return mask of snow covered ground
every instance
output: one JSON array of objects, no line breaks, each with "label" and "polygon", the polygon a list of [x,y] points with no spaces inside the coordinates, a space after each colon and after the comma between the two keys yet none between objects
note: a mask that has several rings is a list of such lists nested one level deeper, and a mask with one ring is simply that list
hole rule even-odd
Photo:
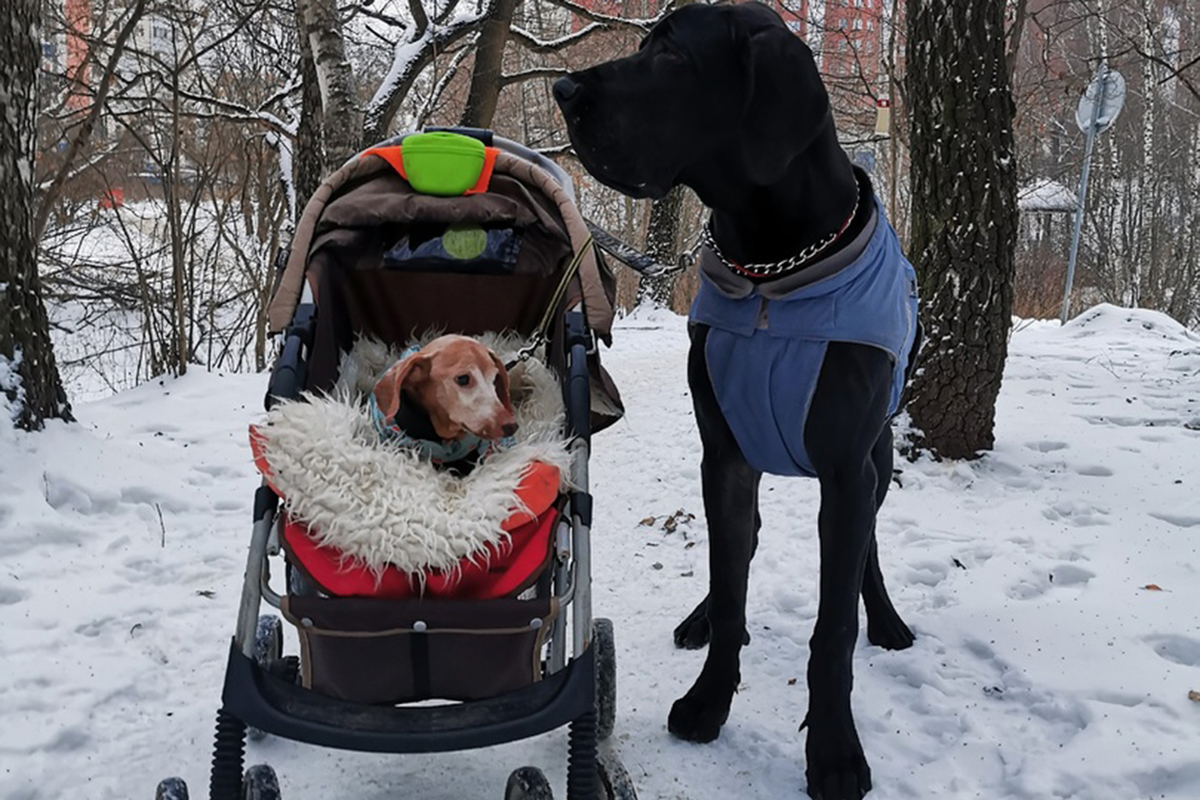
[{"label": "snow covered ground", "polygon": [[[904,462],[878,523],[881,556],[895,604],[920,638],[908,652],[886,653],[859,640],[854,707],[875,783],[871,798],[1200,799],[1200,704],[1187,697],[1200,681],[1200,338],[1160,314],[1106,307],[1091,310],[1067,326],[1040,322],[1017,327],[999,403],[996,451],[973,463]],[[246,425],[259,417],[265,376],[197,373],[76,406],[81,423],[27,436],[0,425],[0,799],[151,798],[158,779],[175,773],[188,779],[194,797],[205,797],[212,726],[240,586],[255,478],[246,443]],[[816,482],[778,479],[763,482],[763,540],[753,569],[749,613],[753,643],[743,652],[743,684],[720,740],[706,747],[675,741],[664,728],[668,707],[698,673],[703,653],[675,651],[671,629],[704,593],[707,569],[698,473],[699,449],[684,377],[686,336],[682,319],[657,312],[622,320],[606,362],[626,395],[628,419],[594,440],[596,611],[616,621],[620,698],[614,742],[645,800],[803,797],[804,664],[816,607]],[[565,774],[565,731],[528,741],[469,753],[401,757],[335,752],[273,739],[251,744],[247,760],[276,766],[286,799],[497,798],[511,769],[528,762],[544,767],[561,789]],[[662,522],[679,510],[685,515],[672,532]]]}]

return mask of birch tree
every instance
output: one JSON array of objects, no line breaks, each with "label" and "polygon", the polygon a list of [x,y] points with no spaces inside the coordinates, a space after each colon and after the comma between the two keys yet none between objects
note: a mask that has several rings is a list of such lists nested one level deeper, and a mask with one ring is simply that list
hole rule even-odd
[{"label": "birch tree", "polygon": [[71,413],[59,375],[49,335],[49,324],[41,294],[33,219],[37,80],[41,49],[38,39],[41,0],[10,0],[0,15],[0,198],[0,296],[0,386],[12,415],[11,422],[26,430],[39,430],[48,418],[72,419]]}]

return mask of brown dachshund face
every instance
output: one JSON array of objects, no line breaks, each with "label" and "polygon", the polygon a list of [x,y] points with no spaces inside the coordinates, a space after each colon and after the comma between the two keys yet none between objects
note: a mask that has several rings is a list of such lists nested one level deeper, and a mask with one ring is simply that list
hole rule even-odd
[{"label": "brown dachshund face", "polygon": [[457,335],[446,335],[433,340],[419,351],[397,363],[380,379],[374,390],[377,402],[386,419],[391,419],[399,409],[401,393],[406,390],[427,412],[438,435],[447,440],[461,439],[467,432],[491,441],[512,435],[517,430],[509,393],[509,379],[503,364],[494,353],[474,339]]}]

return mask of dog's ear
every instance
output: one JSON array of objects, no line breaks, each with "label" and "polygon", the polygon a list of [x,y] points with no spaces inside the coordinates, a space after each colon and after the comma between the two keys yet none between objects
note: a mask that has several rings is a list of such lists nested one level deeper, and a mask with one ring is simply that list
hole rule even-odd
[{"label": "dog's ear", "polygon": [[418,352],[399,361],[386,371],[376,384],[373,391],[377,405],[383,414],[385,420],[391,420],[399,410],[402,389],[428,379],[430,370],[429,357]]},{"label": "dog's ear", "polygon": [[830,124],[830,102],[811,51],[802,40],[781,24],[754,26],[747,36],[751,78],[749,88],[751,94],[742,128],[743,156],[753,183],[763,184],[776,182],[796,155],[806,149],[826,125]]},{"label": "dog's ear", "polygon": [[513,413],[513,409],[510,394],[510,378],[503,362],[494,351],[489,350],[489,354],[497,369],[497,374],[494,383],[497,396],[506,410],[510,413]]}]

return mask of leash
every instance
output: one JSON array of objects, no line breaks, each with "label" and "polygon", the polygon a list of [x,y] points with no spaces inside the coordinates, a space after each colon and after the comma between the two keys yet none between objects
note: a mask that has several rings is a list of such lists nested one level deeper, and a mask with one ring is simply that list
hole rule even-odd
[{"label": "leash", "polygon": [[689,253],[681,256],[679,263],[673,266],[660,263],[607,231],[594,222],[585,218],[585,222],[597,246],[628,267],[646,277],[657,278],[685,271],[694,263],[697,246]]},{"label": "leash", "polygon": [[527,344],[518,350],[514,358],[505,365],[506,372],[533,357],[534,353],[548,341],[548,332],[553,323],[553,315],[565,295],[568,285],[578,272],[579,267],[589,248],[594,242],[593,236],[589,235],[565,269],[563,275],[548,304],[538,326]]}]

